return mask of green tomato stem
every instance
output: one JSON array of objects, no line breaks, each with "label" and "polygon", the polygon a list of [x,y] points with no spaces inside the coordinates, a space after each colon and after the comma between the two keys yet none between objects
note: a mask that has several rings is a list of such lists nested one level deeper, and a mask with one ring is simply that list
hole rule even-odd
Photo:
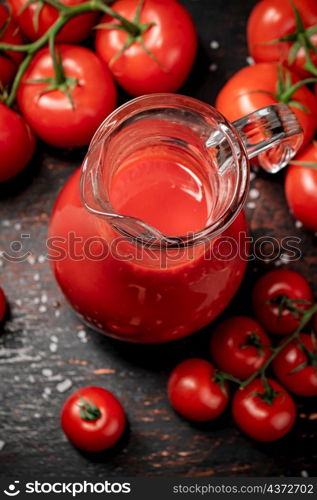
[{"label": "green tomato stem", "polygon": [[264,376],[266,370],[269,366],[273,360],[284,348],[296,338],[297,338],[299,334],[306,325],[317,312],[317,302],[314,306],[309,309],[304,313],[300,322],[294,333],[289,336],[283,343],[274,348],[270,356],[262,366],[262,367],[249,377],[249,378],[242,382],[241,387],[245,387],[249,384],[256,378],[259,376]]},{"label": "green tomato stem", "polygon": [[56,8],[59,12],[59,16],[55,23],[37,41],[23,45],[14,45],[6,43],[0,43],[0,50],[9,50],[19,52],[23,52],[27,55],[19,67],[12,85],[11,90],[5,102],[8,107],[12,106],[15,100],[18,89],[24,74],[32,60],[33,56],[43,47],[48,43],[52,56],[57,82],[61,82],[63,79],[62,71],[57,62],[54,47],[57,34],[70,19],[78,15],[93,11],[101,11],[117,19],[128,33],[134,37],[140,36],[140,27],[135,23],[129,21],[108,6],[107,3],[110,3],[114,0],[91,0],[82,4],[69,7],[62,4],[56,0],[42,0]]}]

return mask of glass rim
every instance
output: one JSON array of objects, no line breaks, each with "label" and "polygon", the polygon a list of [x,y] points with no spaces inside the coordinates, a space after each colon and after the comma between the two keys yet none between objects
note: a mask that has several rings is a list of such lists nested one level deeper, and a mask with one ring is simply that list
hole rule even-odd
[{"label": "glass rim", "polygon": [[[136,243],[143,245],[151,245],[151,248],[178,248],[196,245],[213,238],[221,233],[230,226],[242,209],[246,198],[249,184],[249,163],[246,150],[240,134],[235,128],[220,112],[210,105],[197,99],[179,94],[165,93],[160,93],[141,96],[131,100],[114,110],[100,125],[94,135],[83,163],[80,184],[80,190],[82,203],[88,211],[99,217],[104,218],[119,232]],[[188,110],[212,119],[216,122],[229,144],[236,169],[236,179],[234,192],[224,212],[212,223],[198,231],[187,235],[175,236],[167,236],[149,224],[136,218],[118,213],[114,208],[104,192],[106,198],[98,196],[96,192],[93,193],[94,203],[89,202],[86,195],[87,179],[91,167],[89,158],[101,140],[105,139],[110,136],[113,131],[130,119],[146,111],[164,109],[171,109],[175,108]],[[138,224],[140,231],[139,235],[132,234],[125,228],[119,226],[123,220]],[[91,183],[93,192],[99,182],[96,178]],[[239,150],[237,155],[237,145]],[[157,239],[153,238],[154,234]]]}]

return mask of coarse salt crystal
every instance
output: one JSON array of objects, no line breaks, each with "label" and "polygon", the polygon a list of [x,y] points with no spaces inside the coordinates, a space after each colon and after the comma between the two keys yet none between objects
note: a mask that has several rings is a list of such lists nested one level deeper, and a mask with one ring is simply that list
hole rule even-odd
[{"label": "coarse salt crystal", "polygon": [[218,49],[220,46],[219,42],[216,40],[212,40],[210,43],[210,48],[214,50]]},{"label": "coarse salt crystal", "polygon": [[57,391],[61,393],[65,392],[71,388],[72,386],[72,381],[69,379],[65,379],[65,380],[59,383],[56,387]]},{"label": "coarse salt crystal", "polygon": [[51,352],[55,352],[57,351],[58,347],[56,343],[51,343],[49,347],[49,348]]},{"label": "coarse salt crystal", "polygon": [[258,190],[254,188],[252,189],[250,189],[249,194],[249,198],[254,200],[258,198],[260,194]]}]

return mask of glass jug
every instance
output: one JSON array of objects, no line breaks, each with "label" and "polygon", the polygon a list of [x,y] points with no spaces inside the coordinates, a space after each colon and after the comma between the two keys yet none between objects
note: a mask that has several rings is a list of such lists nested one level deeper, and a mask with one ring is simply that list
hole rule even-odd
[{"label": "glass jug", "polygon": [[103,122],[93,138],[81,170],[76,172],[65,185],[56,202],[51,219],[49,235],[49,255],[56,278],[65,296],[83,320],[95,329],[122,340],[145,343],[170,341],[187,335],[205,326],[223,311],[239,287],[246,267],[247,255],[246,241],[247,229],[242,209],[249,187],[249,159],[258,156],[261,166],[269,172],[276,172],[286,165],[300,147],[302,136],[300,127],[294,115],[286,105],[280,104],[266,107],[231,124],[214,108],[195,99],[175,94],[158,94],[137,98],[120,107]]}]

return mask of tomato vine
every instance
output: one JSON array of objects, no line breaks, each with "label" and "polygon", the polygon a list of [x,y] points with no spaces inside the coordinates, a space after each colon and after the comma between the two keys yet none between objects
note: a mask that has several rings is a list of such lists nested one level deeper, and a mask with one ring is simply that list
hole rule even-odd
[{"label": "tomato vine", "polygon": [[[11,107],[16,99],[17,91],[24,74],[36,53],[48,43],[52,57],[55,70],[55,76],[54,80],[46,81],[49,85],[45,91],[49,91],[58,88],[64,91],[71,101],[71,90],[75,83],[68,80],[63,72],[62,61],[56,54],[56,36],[66,23],[72,18],[81,14],[93,11],[100,11],[109,15],[120,22],[115,25],[116,29],[121,29],[127,32],[130,45],[136,40],[140,41],[142,47],[146,50],[142,40],[142,36],[154,23],[140,24],[139,19],[141,10],[144,0],[139,1],[137,12],[137,18],[132,22],[122,16],[108,5],[114,0],[90,0],[79,5],[71,6],[67,6],[61,3],[57,0],[30,0],[26,5],[33,3],[43,2],[52,6],[58,10],[59,16],[53,25],[37,40],[33,42],[21,45],[17,45],[0,42],[0,50],[8,50],[25,53],[26,55],[19,67],[14,80],[10,91],[5,101],[7,106]],[[119,56],[129,46],[125,46]]]}]

